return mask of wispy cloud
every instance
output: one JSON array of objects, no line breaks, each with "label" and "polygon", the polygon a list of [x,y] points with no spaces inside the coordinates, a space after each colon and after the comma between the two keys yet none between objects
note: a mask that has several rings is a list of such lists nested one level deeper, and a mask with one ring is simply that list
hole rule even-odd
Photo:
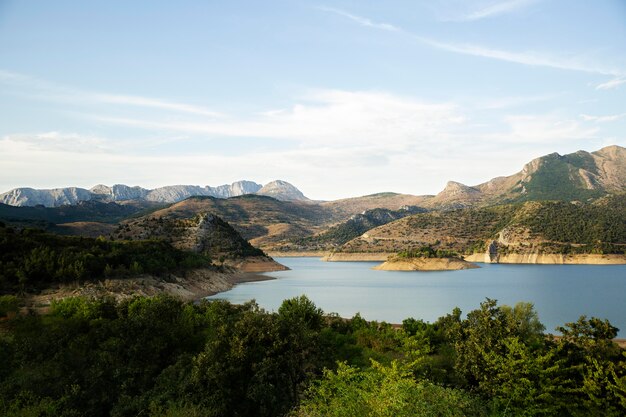
[{"label": "wispy cloud", "polygon": [[102,153],[111,152],[113,149],[107,140],[103,138],[88,134],[68,133],[53,131],[28,134],[23,133],[6,135],[2,140],[22,144],[32,149],[36,149],[50,151],[69,151],[79,153]]},{"label": "wispy cloud", "polygon": [[26,75],[8,71],[0,70],[0,83],[7,85],[15,85],[20,87],[27,91],[34,91],[37,96],[43,99],[47,99],[53,101],[60,101],[80,103],[91,102],[89,103],[116,104],[126,106],[161,109],[183,113],[219,118],[225,115],[211,110],[204,107],[173,101],[150,97],[131,95],[124,95],[81,90],[60,84],[54,83]]},{"label": "wispy cloud", "polygon": [[363,26],[387,31],[396,32],[400,32],[403,30],[391,24],[385,23],[381,23],[375,22],[367,18],[349,13],[343,10],[322,6],[316,8],[323,11],[335,14],[349,19],[358,23]]},{"label": "wispy cloud", "polygon": [[470,11],[464,14],[455,16],[445,20],[456,21],[472,21],[494,17],[499,15],[511,13],[526,8],[539,0],[509,0],[507,1],[502,1],[492,2],[478,9]]},{"label": "wispy cloud", "polygon": [[615,78],[610,80],[606,82],[600,84],[596,86],[596,90],[604,90],[615,89],[626,83],[626,77],[617,77]]},{"label": "wispy cloud", "polygon": [[479,45],[463,43],[449,43],[418,35],[395,25],[383,22],[376,22],[368,18],[356,15],[342,10],[329,8],[322,8],[323,11],[341,16],[359,24],[359,25],[373,29],[399,33],[410,37],[420,43],[433,48],[460,54],[486,58],[532,66],[537,66],[607,75],[621,76],[625,73],[621,69],[608,67],[587,62],[577,56],[559,57],[533,51],[515,52],[491,48]]},{"label": "wispy cloud", "polygon": [[585,121],[589,121],[597,123],[603,123],[616,121],[621,119],[626,118],[626,113],[622,113],[620,114],[609,115],[601,116],[596,116],[585,114],[581,114],[580,117]]},{"label": "wispy cloud", "polygon": [[288,109],[258,113],[251,116],[230,117],[226,120],[168,121],[151,119],[95,115],[91,116],[101,122],[152,130],[166,130],[172,132],[232,137],[278,138],[313,145],[334,144],[357,145],[380,143],[382,137],[390,147],[399,146],[415,140],[430,142],[441,140],[444,135],[466,120],[466,116],[453,103],[429,103],[384,92],[370,91],[315,90],[302,97]]}]

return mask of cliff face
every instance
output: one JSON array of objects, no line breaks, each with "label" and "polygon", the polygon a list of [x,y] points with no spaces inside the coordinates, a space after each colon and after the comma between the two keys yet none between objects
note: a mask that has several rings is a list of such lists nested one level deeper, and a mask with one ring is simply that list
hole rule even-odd
[{"label": "cliff face", "polygon": [[526,253],[510,253],[496,256],[492,253],[477,253],[464,257],[467,262],[490,263],[515,264],[580,264],[603,265],[611,265],[626,264],[626,255],[612,254],[605,255],[593,254],[582,254],[576,255],[554,254]]},{"label": "cliff face", "polygon": [[63,205],[68,205],[75,204],[80,201],[88,201],[95,197],[90,191],[82,188],[72,187],[64,188],[40,190],[29,188],[18,188],[2,194],[0,194],[0,202],[4,204],[15,206],[28,206],[43,205],[47,207],[55,207]]}]

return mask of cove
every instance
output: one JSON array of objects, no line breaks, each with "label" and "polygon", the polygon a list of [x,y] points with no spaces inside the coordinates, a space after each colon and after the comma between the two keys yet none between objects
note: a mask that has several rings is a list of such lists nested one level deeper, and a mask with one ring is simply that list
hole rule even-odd
[{"label": "cove", "polygon": [[619,337],[626,337],[626,265],[545,265],[479,264],[482,268],[456,271],[423,272],[376,271],[371,269],[378,262],[324,262],[317,258],[275,258],[279,262],[287,266],[292,270],[263,274],[276,279],[239,284],[229,291],[212,296],[207,299],[224,299],[234,303],[256,300],[262,308],[276,310],[285,299],[304,294],[327,313],[335,312],[344,317],[351,317],[358,312],[366,319],[398,323],[409,317],[432,322],[441,316],[450,313],[455,306],[461,308],[464,314],[476,308],[487,298],[497,299],[499,304],[513,305],[521,301],[533,303],[547,332],[554,332],[555,327],[577,320],[579,316],[584,315],[607,319],[620,330]]}]

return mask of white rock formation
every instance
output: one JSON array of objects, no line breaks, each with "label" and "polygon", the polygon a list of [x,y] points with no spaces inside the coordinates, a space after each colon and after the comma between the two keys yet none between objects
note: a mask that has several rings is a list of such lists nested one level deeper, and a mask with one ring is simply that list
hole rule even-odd
[{"label": "white rock formation", "polygon": [[141,200],[166,203],[174,203],[193,196],[208,196],[218,198],[227,198],[256,193],[273,197],[283,201],[308,200],[297,188],[287,182],[278,180],[263,186],[251,181],[238,181],[231,184],[214,187],[209,186],[177,185],[160,187],[152,190],[136,186],[133,187],[121,184],[110,186],[99,184],[89,190],[74,187],[40,190],[29,188],[17,188],[0,195],[0,203],[16,206],[28,206],[43,205],[49,207],[53,207],[76,204],[81,201],[86,201],[94,199],[107,202],[111,202],[131,200]]}]

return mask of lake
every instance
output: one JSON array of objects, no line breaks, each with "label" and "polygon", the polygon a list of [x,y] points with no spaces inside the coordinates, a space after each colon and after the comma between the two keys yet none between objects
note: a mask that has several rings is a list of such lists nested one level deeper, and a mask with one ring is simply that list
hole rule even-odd
[{"label": "lake", "polygon": [[375,271],[370,268],[378,262],[324,262],[317,258],[275,258],[279,262],[287,266],[292,270],[264,274],[277,279],[239,284],[231,290],[207,298],[224,299],[234,303],[241,303],[254,299],[263,307],[270,310],[276,310],[284,299],[304,294],[326,312],[335,312],[344,317],[351,317],[358,312],[366,319],[399,323],[408,316],[432,322],[459,306],[464,313],[477,308],[486,297],[498,300],[499,304],[513,305],[519,301],[532,302],[548,332],[554,332],[555,327],[577,320],[580,315],[592,316],[609,319],[612,324],[621,329],[619,336],[626,337],[626,265],[534,265],[480,264],[480,269],[432,272]]}]

